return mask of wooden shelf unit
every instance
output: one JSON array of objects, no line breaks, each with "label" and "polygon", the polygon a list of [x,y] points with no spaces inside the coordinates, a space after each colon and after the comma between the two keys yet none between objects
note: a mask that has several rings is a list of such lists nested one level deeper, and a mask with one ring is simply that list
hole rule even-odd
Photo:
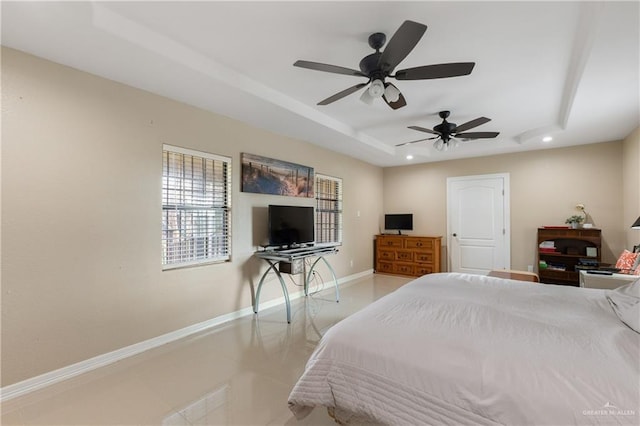
[{"label": "wooden shelf unit", "polygon": [[378,273],[384,273],[411,276],[420,276],[431,273],[440,272],[441,252],[441,237],[410,236],[404,235],[377,235],[375,242],[375,271]]},{"label": "wooden shelf unit", "polygon": [[[581,258],[596,260],[599,264],[601,260],[601,230],[593,228],[588,229],[538,228],[537,236],[538,274],[542,283],[560,284],[574,286],[579,286],[579,270],[575,270]],[[557,253],[540,250],[539,246],[544,241],[554,241]],[[549,265],[562,265],[565,270],[557,270],[549,267],[545,268],[539,268],[540,261],[544,261]],[[596,248],[596,256],[587,256],[587,247]]]}]

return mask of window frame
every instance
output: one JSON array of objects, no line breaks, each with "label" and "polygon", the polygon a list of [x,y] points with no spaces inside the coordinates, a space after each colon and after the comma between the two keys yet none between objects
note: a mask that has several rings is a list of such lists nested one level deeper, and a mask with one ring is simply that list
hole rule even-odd
[{"label": "window frame", "polygon": [[[344,201],[343,180],[342,178],[316,173],[314,185],[315,189],[315,222],[316,244],[329,244],[342,245],[343,241],[343,219]],[[335,198],[328,197],[323,190],[323,184],[320,180],[335,182],[337,186]],[[321,201],[327,204],[336,203],[335,208],[327,208],[327,206],[321,206]],[[323,235],[326,232],[331,233],[333,237],[325,241]],[[333,221],[324,219],[323,215],[334,215]],[[327,223],[334,224],[328,228],[325,227]]]},{"label": "window frame", "polygon": [[[232,220],[232,158],[220,155],[176,146],[168,144],[162,144],[162,153],[161,209],[162,213],[161,223],[162,227],[161,240],[161,262],[162,270],[168,270],[227,262],[231,262],[232,236],[231,228]],[[165,152],[169,154],[177,154],[205,161],[222,162],[222,179],[216,179],[215,168],[212,173],[211,190],[206,190],[206,176],[202,182],[203,188],[202,195],[206,202],[212,202],[207,206],[188,202],[168,204],[170,187],[169,189],[168,181],[171,177],[164,163],[169,160],[165,156]],[[222,227],[222,231],[212,236],[222,238],[222,243],[204,243],[207,247],[204,251],[211,250],[211,254],[203,257],[195,256],[180,256],[177,261],[169,261],[167,245],[169,240],[167,224],[169,220],[168,215],[169,211],[178,211],[177,217],[187,216],[191,221],[204,218],[206,223],[204,231],[215,230],[216,224],[215,215],[207,217],[207,214],[222,211],[222,220],[218,225]],[[203,243],[196,241],[204,237],[199,233],[188,238],[183,238],[184,229],[180,227],[173,230],[179,233],[177,243],[181,250],[186,239],[197,240],[191,243],[195,246]],[[185,179],[183,170],[183,175],[180,179],[180,188],[171,188],[172,192],[177,190],[183,200],[185,197],[185,181],[191,180],[192,185],[196,179]],[[216,206],[216,195],[220,194],[219,187],[223,188],[222,197],[224,201]],[[222,255],[217,253],[222,247]],[[197,231],[203,231],[200,226]]]}]

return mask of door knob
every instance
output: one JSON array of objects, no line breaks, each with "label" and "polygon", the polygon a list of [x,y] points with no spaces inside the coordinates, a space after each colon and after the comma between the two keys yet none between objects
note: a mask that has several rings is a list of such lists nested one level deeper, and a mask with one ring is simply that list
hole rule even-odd
[{"label": "door knob", "polygon": [[457,237],[457,234],[455,233],[452,234],[453,237]]}]

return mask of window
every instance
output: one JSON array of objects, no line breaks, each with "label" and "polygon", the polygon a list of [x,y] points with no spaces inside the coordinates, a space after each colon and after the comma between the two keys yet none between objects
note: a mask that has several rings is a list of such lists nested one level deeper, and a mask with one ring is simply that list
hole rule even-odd
[{"label": "window", "polygon": [[162,212],[162,264],[164,269],[218,261],[230,260],[230,229],[231,159],[229,158],[167,145],[163,145]]},{"label": "window", "polygon": [[315,239],[317,243],[342,243],[342,179],[316,174],[315,184],[316,204],[316,232]]}]

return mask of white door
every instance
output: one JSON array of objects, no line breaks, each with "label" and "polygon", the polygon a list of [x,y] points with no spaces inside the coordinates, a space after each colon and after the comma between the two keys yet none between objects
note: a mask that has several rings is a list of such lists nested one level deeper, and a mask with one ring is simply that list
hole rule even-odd
[{"label": "white door", "polygon": [[449,257],[449,271],[454,272],[485,274],[494,269],[510,269],[509,189],[509,174],[493,174],[488,175],[447,178],[447,185],[447,226],[448,234],[447,241]]}]

